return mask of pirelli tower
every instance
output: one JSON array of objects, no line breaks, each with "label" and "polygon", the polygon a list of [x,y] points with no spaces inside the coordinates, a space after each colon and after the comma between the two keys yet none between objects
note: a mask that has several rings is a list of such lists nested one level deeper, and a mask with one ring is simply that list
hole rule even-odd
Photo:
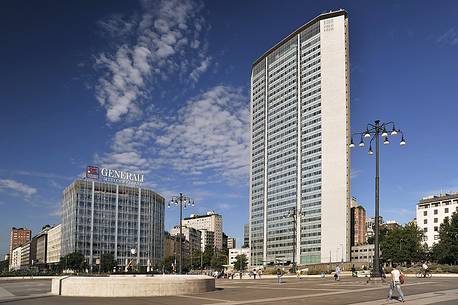
[{"label": "pirelli tower", "polygon": [[320,15],[295,31],[266,52],[253,64],[251,78],[251,151],[250,174],[250,234],[251,264],[257,266],[273,263],[292,261],[301,264],[350,261],[350,163],[348,146],[350,137],[348,20],[346,11],[340,10]]}]

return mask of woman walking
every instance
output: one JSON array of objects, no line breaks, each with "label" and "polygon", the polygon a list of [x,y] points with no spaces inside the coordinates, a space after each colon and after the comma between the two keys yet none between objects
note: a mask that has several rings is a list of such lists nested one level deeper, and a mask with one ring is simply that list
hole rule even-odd
[{"label": "woman walking", "polygon": [[399,295],[398,300],[402,302],[405,302],[404,295],[401,288],[401,284],[403,283],[404,274],[398,269],[396,264],[393,264],[393,269],[391,272],[391,281],[387,300],[389,303],[392,299],[392,294],[394,289],[398,290],[397,291],[398,297]]}]

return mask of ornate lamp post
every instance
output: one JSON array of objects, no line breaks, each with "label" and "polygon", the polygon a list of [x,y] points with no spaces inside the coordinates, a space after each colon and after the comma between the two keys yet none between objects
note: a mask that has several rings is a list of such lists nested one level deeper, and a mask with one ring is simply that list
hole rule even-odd
[{"label": "ornate lamp post", "polygon": [[297,244],[297,222],[298,218],[302,215],[301,210],[298,211],[294,206],[287,214],[282,217],[286,218],[290,218],[292,220],[293,226],[293,247],[292,266],[292,270],[294,274],[296,271],[296,260],[295,260]]},{"label": "ornate lamp post", "polygon": [[353,141],[353,136],[360,136],[360,141],[358,145],[360,147],[365,147],[364,139],[369,139],[370,137],[368,154],[373,156],[372,143],[375,139],[376,157],[376,166],[375,189],[375,228],[374,245],[375,249],[373,263],[373,268],[372,277],[381,277],[380,268],[379,237],[380,228],[379,198],[379,148],[380,136],[383,137],[383,144],[387,145],[390,143],[388,135],[395,136],[399,134],[401,135],[400,146],[404,146],[406,143],[403,133],[400,129],[396,129],[394,122],[381,123],[378,119],[373,123],[375,124],[368,123],[365,131],[352,134],[350,148],[356,147]]},{"label": "ornate lamp post", "polygon": [[179,254],[180,252],[179,261],[179,274],[182,274],[182,259],[183,255],[182,242],[182,210],[190,205],[191,205],[193,208],[195,204],[193,200],[188,196],[186,196],[181,193],[180,192],[179,196],[173,196],[171,200],[168,204],[169,209],[173,203],[175,206],[179,206],[180,210],[180,220],[179,225],[180,229]]}]

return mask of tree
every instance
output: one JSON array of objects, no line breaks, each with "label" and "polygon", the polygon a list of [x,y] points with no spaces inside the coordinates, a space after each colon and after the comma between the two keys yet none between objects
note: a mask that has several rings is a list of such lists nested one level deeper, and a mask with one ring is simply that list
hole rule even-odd
[{"label": "tree", "polygon": [[391,262],[400,264],[405,263],[409,264],[413,262],[418,262],[426,259],[426,251],[422,244],[423,233],[417,225],[413,223],[408,224],[394,229],[386,230],[381,230],[380,241],[380,247],[383,259]]},{"label": "tree", "polygon": [[87,265],[85,261],[84,255],[78,252],[74,252],[62,257],[61,256],[60,264],[62,267],[62,269],[69,269],[78,272],[80,272],[87,268]]},{"label": "tree", "polygon": [[222,252],[217,252],[215,256],[212,257],[211,262],[211,267],[213,267],[215,269],[220,269],[224,266],[222,265],[226,265],[227,263],[228,258],[227,257],[224,253],[224,251],[220,251]]},{"label": "tree", "polygon": [[113,271],[113,269],[117,267],[117,262],[114,257],[114,254],[112,253],[103,253],[100,258],[100,266],[101,272],[109,273]]},{"label": "tree", "polygon": [[200,269],[201,263],[201,257],[203,254],[201,250],[199,249],[193,251],[192,256],[190,259],[190,269]]},{"label": "tree", "polygon": [[439,235],[440,239],[439,242],[433,245],[432,252],[433,259],[440,263],[451,264],[458,264],[458,213],[456,212],[452,214],[451,218],[447,217],[444,220],[439,229]]},{"label": "tree", "polygon": [[2,260],[4,261],[0,261],[0,273],[4,273],[8,271],[9,265],[9,260]]},{"label": "tree", "polygon": [[248,260],[245,254],[241,254],[236,256],[236,260],[234,263],[234,268],[235,270],[239,270],[242,272],[244,271],[247,266],[248,262]]},{"label": "tree", "polygon": [[214,254],[214,250],[212,246],[211,245],[207,245],[205,248],[203,255],[203,266],[207,268],[212,266],[211,261],[212,258]]},{"label": "tree", "polygon": [[173,255],[171,256],[164,257],[160,265],[161,269],[169,273],[171,273],[175,271],[174,268],[175,261],[175,257]]}]

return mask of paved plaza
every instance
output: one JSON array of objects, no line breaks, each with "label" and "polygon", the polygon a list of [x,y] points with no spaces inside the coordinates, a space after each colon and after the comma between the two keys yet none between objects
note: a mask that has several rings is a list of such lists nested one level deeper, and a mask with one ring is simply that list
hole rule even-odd
[{"label": "paved plaza", "polygon": [[[284,283],[278,285],[275,278],[265,278],[261,280],[252,280],[248,279],[238,280],[216,280],[217,291],[207,293],[183,296],[164,297],[120,298],[105,298],[65,297],[49,295],[51,280],[32,280],[0,281],[0,304],[23,305],[47,305],[60,304],[89,305],[93,304],[134,305],[146,304],[159,305],[191,305],[204,304],[211,305],[262,304],[276,305],[289,304],[342,304],[365,305],[386,304],[387,283],[366,283],[365,278],[355,278],[345,277],[339,282],[335,282],[331,277],[323,278],[308,278],[304,279],[290,278],[284,278]],[[408,278],[406,283],[403,287],[407,303],[420,305],[431,304],[447,305],[458,304],[458,278],[444,278],[434,277],[430,279]],[[393,299],[392,304],[399,303]]]}]

